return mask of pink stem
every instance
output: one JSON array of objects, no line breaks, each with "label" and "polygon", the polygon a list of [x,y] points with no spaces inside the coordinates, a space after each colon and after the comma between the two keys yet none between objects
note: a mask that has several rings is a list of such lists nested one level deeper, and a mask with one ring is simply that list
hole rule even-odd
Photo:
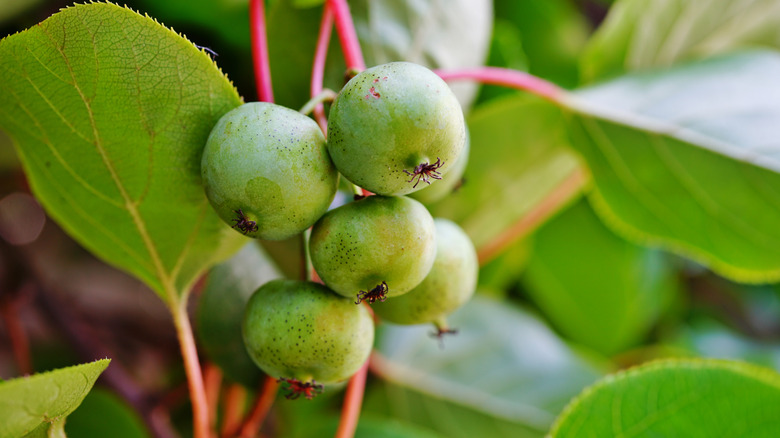
[{"label": "pink stem", "polygon": [[205,390],[203,376],[196,348],[194,336],[188,317],[186,306],[178,302],[173,302],[171,306],[175,326],[180,343],[184,366],[187,378],[193,413],[194,438],[209,438],[210,434],[208,403]]},{"label": "pink stem", "polygon": [[347,388],[340,421],[338,429],[334,438],[350,438],[354,436],[357,426],[360,414],[368,371],[369,361],[367,360],[361,368],[349,381]]},{"label": "pink stem", "polygon": [[[324,73],[331,33],[334,19],[330,4],[326,4],[323,12],[316,48],[311,80],[311,96],[312,98],[321,93],[323,89]],[[327,134],[327,122],[323,104],[318,104],[313,111],[314,117],[324,134]]]},{"label": "pink stem", "polygon": [[464,80],[475,80],[487,84],[498,85],[530,92],[555,103],[560,103],[566,94],[565,90],[552,83],[527,73],[510,69],[494,67],[478,67],[478,68],[455,70],[438,70],[434,71],[445,81]]},{"label": "pink stem", "polygon": [[255,79],[259,102],[273,102],[274,98],[272,89],[266,30],[264,0],[250,0],[250,22],[253,62],[255,74]]},{"label": "pink stem", "polygon": [[328,0],[327,3],[332,10],[335,16],[335,23],[347,66],[348,70],[362,71],[366,68],[350,11],[346,0]]},{"label": "pink stem", "polygon": [[279,388],[279,384],[275,378],[267,376],[264,382],[261,390],[250,413],[241,428],[240,435],[241,438],[249,438],[256,437],[274,401]]}]

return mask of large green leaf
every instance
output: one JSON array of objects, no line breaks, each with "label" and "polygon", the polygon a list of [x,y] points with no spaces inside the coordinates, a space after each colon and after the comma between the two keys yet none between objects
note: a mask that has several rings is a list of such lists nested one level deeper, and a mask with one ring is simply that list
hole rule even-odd
[{"label": "large green leaf", "polygon": [[433,327],[419,326],[404,327],[387,324],[378,334],[377,348],[381,353],[374,362],[384,379],[428,395],[491,416],[526,429],[540,431],[546,430],[569,399],[599,376],[599,371],[578,356],[541,322],[526,312],[506,302],[500,302],[477,296],[449,318],[450,325],[458,331],[457,335],[443,338],[443,348],[430,335]]},{"label": "large green leaf", "polygon": [[200,153],[212,126],[222,114],[241,103],[236,91],[205,52],[200,51],[181,36],[150,19],[116,5],[95,3],[67,8],[34,27],[0,41],[0,125],[13,139],[34,192],[47,210],[77,241],[105,260],[136,275],[162,295],[184,291],[204,268],[236,249],[243,238],[220,221],[207,202],[200,182]]},{"label": "large green leaf", "polygon": [[258,243],[251,242],[229,260],[213,268],[209,274],[208,279],[200,298],[196,316],[198,340],[210,359],[220,367],[228,378],[253,389],[258,387],[263,374],[249,356],[244,345],[241,327],[246,303],[258,287],[271,280],[282,277]]},{"label": "large green leaf", "polygon": [[610,376],[586,390],[570,404],[556,422],[550,434],[553,438],[586,437],[752,437],[776,437],[780,426],[780,418],[777,414],[777,408],[780,404],[780,375],[770,370],[742,363],[714,360],[666,360],[652,363]]},{"label": "large green leaf", "polygon": [[[492,29],[493,13],[492,0],[449,0],[445,2],[436,0],[354,0],[349,3],[353,13],[355,25],[368,66],[395,61],[410,61],[432,68],[451,69],[482,66],[487,57]],[[476,91],[475,83],[462,82],[450,84],[463,106],[468,107]]]},{"label": "large green leaf", "polygon": [[582,77],[588,82],[633,71],[645,70],[655,67],[667,67],[679,62],[721,54],[743,47],[766,46],[776,48],[780,47],[780,3],[774,0],[620,0],[613,5],[606,20],[591,40],[581,62]]},{"label": "large green leaf", "polygon": [[98,377],[109,364],[110,359],[103,359],[98,361],[6,381],[0,383],[0,438],[16,438],[31,432],[39,427],[46,431],[50,424],[62,425],[62,420],[76,409],[90,390]]},{"label": "large green leaf", "polygon": [[571,102],[575,113],[571,120],[574,146],[582,153],[592,173],[596,189],[591,197],[598,212],[626,236],[646,243],[661,244],[706,264],[719,273],[737,280],[756,282],[780,279],[780,171],[780,79],[780,54],[773,52],[748,52],[696,63],[657,73],[636,74],[577,92]]},{"label": "large green leaf", "polygon": [[564,117],[560,109],[546,102],[525,95],[492,101],[479,107],[467,119],[471,136],[471,152],[465,174],[466,182],[458,191],[433,207],[433,215],[447,217],[459,222],[478,248],[491,241],[535,207],[540,202],[556,187],[579,168],[577,158],[569,151]]},{"label": "large green leaf", "polygon": [[150,438],[149,434],[138,415],[131,407],[127,405],[115,395],[108,391],[97,388],[87,395],[81,404],[68,418],[65,424],[65,430],[69,438],[91,438],[102,437],[123,438]]},{"label": "large green leaf", "polygon": [[533,240],[533,252],[524,278],[527,289],[533,299],[558,328],[569,338],[606,354],[614,354],[636,343],[646,334],[661,310],[666,298],[674,287],[674,273],[661,252],[634,245],[616,236],[600,222],[585,201],[581,201],[537,230]]}]

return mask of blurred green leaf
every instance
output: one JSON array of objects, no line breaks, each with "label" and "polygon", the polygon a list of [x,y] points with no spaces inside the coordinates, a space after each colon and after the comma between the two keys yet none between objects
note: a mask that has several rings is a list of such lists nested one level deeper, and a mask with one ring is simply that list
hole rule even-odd
[{"label": "blurred green leaf", "polygon": [[578,160],[569,149],[564,116],[560,109],[551,104],[529,96],[518,96],[492,101],[475,109],[467,119],[471,135],[471,152],[465,174],[466,182],[458,191],[431,208],[433,215],[449,218],[459,223],[469,235],[478,249],[491,241],[530,211],[564,180],[579,169]]},{"label": "blurred green leaf", "polygon": [[[391,417],[381,416],[373,414],[366,414],[363,409],[354,436],[356,438],[436,438],[440,436],[431,431]],[[334,416],[318,428],[313,429],[310,436],[334,436],[339,426],[340,418]]]},{"label": "blurred green leaf", "polygon": [[[459,332],[443,339],[443,348],[430,336],[433,327],[419,326],[404,327],[386,324],[378,334],[377,348],[382,355],[372,358],[376,370],[386,380],[480,413],[538,432],[546,430],[568,400],[600,375],[599,370],[576,355],[554,334],[536,318],[506,302],[496,301],[477,296],[450,317],[448,323]],[[469,430],[463,417],[453,415],[453,430]],[[451,435],[446,436],[476,436],[464,434]]]},{"label": "blurred green leaf", "polygon": [[581,72],[585,82],[591,82],[627,72],[645,70],[656,67],[668,67],[679,62],[726,53],[742,48],[763,46],[780,49],[780,3],[774,0],[658,0],[619,0],[612,6],[606,19],[589,43],[581,62]]},{"label": "blurred green leaf", "polygon": [[591,197],[597,212],[626,237],[646,243],[659,244],[704,263],[720,274],[745,283],[780,280],[780,174],[780,123],[780,55],[773,52],[748,52],[691,64],[663,72],[636,74],[577,92],[571,103],[576,112],[571,119],[573,143],[588,163],[596,188]]},{"label": "blurred green leaf", "polygon": [[480,268],[478,280],[479,286],[487,288],[490,291],[507,291],[514,286],[517,286],[531,256],[531,243],[526,239],[514,243],[505,250],[498,256]]},{"label": "blurred green leaf", "polygon": [[53,218],[81,244],[105,260],[141,278],[162,296],[184,292],[203,269],[235,250],[244,239],[222,222],[208,204],[200,181],[200,155],[210,129],[220,116],[241,103],[236,91],[207,55],[177,34],[150,19],[113,4],[97,3],[67,8],[34,27],[0,41],[0,90],[0,125],[12,137],[35,194]]},{"label": "blurred green leaf", "polygon": [[3,0],[0,4],[0,25],[8,21],[40,4],[43,0]]},{"label": "blurred green leaf", "polygon": [[554,438],[606,436],[662,437],[775,437],[780,429],[780,419],[775,408],[780,404],[780,375],[770,370],[742,363],[713,360],[665,360],[651,363],[609,376],[585,391],[569,405],[557,421],[550,434]]},{"label": "blurred green leaf", "polygon": [[14,149],[13,144],[9,136],[0,129],[0,170],[7,170],[17,168],[19,165],[19,160]]},{"label": "blurred green leaf", "polygon": [[0,438],[16,438],[31,432],[35,429],[41,427],[48,431],[49,426],[45,423],[59,423],[79,406],[84,398],[91,389],[98,377],[109,364],[110,359],[103,359],[94,362],[0,382]]},{"label": "blurred green leaf", "polygon": [[226,377],[247,387],[253,389],[258,387],[263,374],[251,359],[245,349],[242,333],[242,322],[246,303],[257,288],[268,281],[282,277],[277,269],[256,242],[251,242],[229,260],[213,268],[209,274],[208,279],[200,298],[196,315],[198,340],[209,358],[221,368]]},{"label": "blurred green leaf", "polygon": [[548,222],[536,232],[532,244],[532,253],[524,279],[526,287],[532,298],[559,329],[569,338],[608,355],[614,354],[638,342],[647,332],[654,322],[669,294],[674,289],[674,272],[659,251],[639,247],[616,236],[602,224],[583,199]]},{"label": "blurred green leaf", "polygon": [[[487,58],[492,29],[493,9],[491,0],[450,0],[446,1],[428,0],[352,0],[350,4],[356,29],[363,49],[366,64],[370,66],[395,61],[409,61],[434,69],[452,69],[482,66]],[[468,108],[476,92],[476,84],[461,81],[450,85],[464,108]]]},{"label": "blurred green leaf", "polygon": [[92,438],[101,437],[124,438],[150,438],[149,434],[135,411],[134,411],[116,396],[110,392],[97,388],[86,396],[81,404],[68,418],[65,424],[65,431],[69,438]]}]

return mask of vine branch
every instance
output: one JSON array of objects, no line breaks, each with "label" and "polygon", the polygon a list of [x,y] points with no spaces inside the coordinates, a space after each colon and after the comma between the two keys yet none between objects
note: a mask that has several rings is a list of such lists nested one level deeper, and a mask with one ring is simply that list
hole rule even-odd
[{"label": "vine branch", "polygon": [[332,9],[335,20],[335,24],[347,66],[347,70],[362,71],[366,68],[362,52],[359,43],[350,11],[346,0],[327,0],[327,6]]},{"label": "vine branch", "polygon": [[[324,73],[330,39],[334,20],[332,11],[330,5],[326,4],[324,8],[319,30],[314,59],[311,79],[310,94],[312,98],[318,95],[323,91]],[[327,122],[324,110],[324,105],[320,103],[315,106],[313,111],[314,117],[323,133],[327,136]]]},{"label": "vine branch", "polygon": [[350,378],[347,388],[344,402],[342,408],[342,412],[341,417],[335,438],[349,438],[353,437],[356,430],[360,414],[367,376],[369,364],[369,360],[366,361],[358,372]]},{"label": "vine branch", "polygon": [[550,82],[525,72],[505,68],[491,67],[480,67],[476,68],[452,70],[434,70],[444,81],[467,80],[472,80],[486,84],[497,85],[521,90],[529,92],[557,104],[561,104],[567,95],[565,90]]},{"label": "vine branch", "polygon": [[271,78],[266,29],[264,0],[250,0],[250,20],[251,40],[253,63],[255,75],[255,80],[259,101],[264,102],[274,102]]}]

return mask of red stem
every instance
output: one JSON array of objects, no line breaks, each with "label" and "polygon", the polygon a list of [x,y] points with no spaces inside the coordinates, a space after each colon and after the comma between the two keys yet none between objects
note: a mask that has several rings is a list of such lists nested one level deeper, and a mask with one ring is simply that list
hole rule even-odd
[{"label": "red stem", "polygon": [[[313,65],[310,90],[312,99],[323,91],[324,73],[330,39],[334,20],[332,11],[330,5],[326,4],[324,8],[320,26]],[[323,104],[319,104],[314,109],[313,113],[315,118],[323,133],[327,135],[327,121],[325,115]]]},{"label": "red stem", "polygon": [[346,0],[328,0],[327,3],[332,10],[335,17],[335,23],[340,42],[344,55],[348,70],[361,71],[366,68],[350,11]]},{"label": "red stem", "polygon": [[217,366],[212,363],[206,363],[203,370],[204,376],[204,383],[208,405],[209,419],[209,424],[213,426],[216,425],[217,419],[217,411],[222,381],[222,372]]},{"label": "red stem", "polygon": [[220,433],[221,438],[231,438],[236,436],[241,425],[243,414],[243,405],[246,394],[246,390],[239,384],[231,384],[227,389],[225,394],[222,415],[222,427]]},{"label": "red stem", "polygon": [[475,80],[487,84],[498,85],[530,92],[555,103],[560,103],[566,94],[565,90],[552,83],[527,73],[510,69],[494,67],[478,67],[478,68],[455,70],[434,70],[444,81],[465,80]]},{"label": "red stem", "polygon": [[362,404],[369,364],[369,360],[366,361],[361,368],[349,381],[347,388],[340,421],[338,429],[334,438],[350,438],[354,436],[357,426]]},{"label": "red stem", "polygon": [[29,375],[33,373],[32,361],[30,352],[29,341],[27,335],[19,317],[20,315],[20,304],[19,299],[13,299],[6,302],[0,302],[0,315],[5,323],[12,349],[13,354],[19,371],[21,375]]},{"label": "red stem", "polygon": [[256,400],[251,412],[242,427],[240,435],[243,438],[251,438],[255,437],[260,429],[265,418],[273,403],[279,388],[279,384],[276,379],[269,376],[265,380],[260,395]]},{"label": "red stem", "polygon": [[194,438],[209,438],[210,434],[208,400],[207,402],[202,372],[195,343],[193,331],[189,321],[186,306],[183,302],[175,300],[168,305],[172,310],[174,322],[178,336],[192,404]]},{"label": "red stem", "polygon": [[273,102],[274,98],[272,89],[266,30],[264,0],[250,0],[250,22],[253,62],[255,74],[255,80],[259,101],[264,102]]}]

